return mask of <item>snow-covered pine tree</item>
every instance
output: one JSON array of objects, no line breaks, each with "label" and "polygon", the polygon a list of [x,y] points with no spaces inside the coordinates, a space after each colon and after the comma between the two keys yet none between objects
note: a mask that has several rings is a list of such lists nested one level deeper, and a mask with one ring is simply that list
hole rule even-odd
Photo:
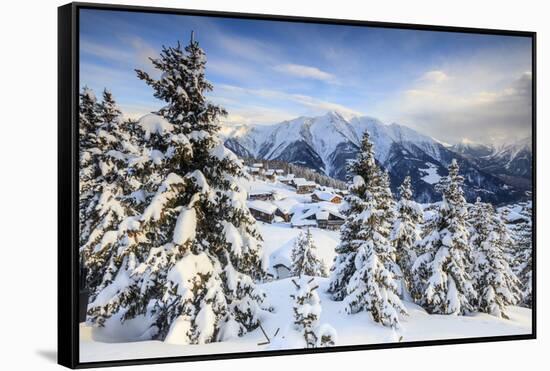
[{"label": "snow-covered pine tree", "polygon": [[265,306],[263,293],[256,288],[254,280],[263,278],[265,274],[261,261],[261,239],[254,220],[246,205],[246,193],[238,181],[243,174],[242,165],[235,155],[226,149],[218,136],[218,117],[226,113],[223,109],[207,101],[204,94],[213,88],[205,79],[204,72],[207,57],[194,39],[183,51],[179,44],[175,47],[164,47],[159,59],[152,59],[153,65],[163,73],[158,81],[145,72],[137,70],[138,77],[154,89],[154,96],[167,102],[157,115],[150,115],[140,123],[162,165],[153,175],[160,180],[156,192],[145,201],[148,205],[141,215],[128,218],[120,224],[118,231],[117,253],[113,256],[99,291],[90,307],[90,322],[103,326],[110,317],[118,313],[123,321],[143,316],[152,326],[141,338],[152,338],[179,343],[207,343],[241,335],[258,326],[260,313]]},{"label": "snow-covered pine tree", "polygon": [[327,347],[334,346],[337,341],[337,333],[335,329],[331,326],[327,324],[322,324],[316,329],[317,342],[316,347]]},{"label": "snow-covered pine tree", "polygon": [[425,227],[424,238],[419,243],[420,254],[412,268],[413,279],[411,286],[411,293],[414,299],[430,313],[445,314],[462,314],[472,311],[475,305],[476,295],[470,272],[471,263],[470,258],[469,235],[467,223],[467,208],[462,189],[463,177],[459,175],[459,166],[454,158],[449,166],[449,174],[441,180],[438,188],[442,193],[442,198],[436,218]]},{"label": "snow-covered pine tree", "polygon": [[358,238],[361,233],[363,221],[360,216],[368,207],[365,197],[368,188],[372,188],[379,178],[379,169],[375,162],[373,146],[369,139],[369,133],[365,131],[361,144],[361,149],[354,161],[350,161],[347,167],[347,174],[351,181],[348,188],[349,193],[345,198],[343,213],[346,215],[346,220],[340,230],[341,234],[340,244],[336,247],[336,254],[331,270],[330,281],[328,292],[332,294],[333,299],[339,301],[343,300],[347,293],[346,288],[349,281],[355,270],[355,259],[358,249],[362,244],[362,240]]},{"label": "snow-covered pine tree", "polygon": [[532,307],[532,251],[526,249],[521,252],[524,253],[517,256],[520,260],[520,267],[518,275],[522,284],[522,298],[521,305],[530,308]]},{"label": "snow-covered pine tree", "polygon": [[336,256],[330,279],[329,291],[334,300],[343,300],[348,314],[368,310],[374,320],[384,325],[394,327],[398,326],[398,315],[407,313],[397,294],[398,287],[394,273],[395,265],[393,249],[389,240],[389,236],[392,223],[393,205],[387,174],[382,173],[375,161],[373,148],[368,132],[365,131],[357,159],[349,165],[348,172],[353,175],[353,181],[349,188],[350,194],[346,198],[347,209],[345,211],[347,218],[341,229],[341,241],[336,250]]},{"label": "snow-covered pine tree", "polygon": [[513,228],[507,225],[507,221],[509,217],[510,210],[506,207],[494,210],[498,215],[500,219],[504,224],[506,228],[508,237],[503,243],[502,249],[505,258],[511,268],[514,272],[514,265],[515,255],[516,251],[513,236],[513,232],[514,234]]},{"label": "snow-covered pine tree", "polygon": [[[294,299],[293,311],[294,313],[294,321],[295,329],[302,333],[306,344],[306,348],[314,348],[318,343],[318,338],[316,332],[321,311],[321,305],[319,297],[316,291],[318,286],[315,282],[314,278],[310,278],[302,276],[296,279],[292,279],[292,281],[296,287],[296,293],[290,296]],[[325,338],[325,342],[330,341]]]},{"label": "snow-covered pine tree", "polygon": [[522,206],[520,214],[522,220],[513,225],[514,229],[514,235],[513,244],[515,247],[514,262],[513,269],[522,284],[522,305],[531,308],[532,306],[532,269],[533,271],[532,254],[532,202],[529,201]]},{"label": "snow-covered pine tree", "polygon": [[99,114],[99,105],[96,97],[93,91],[87,87],[83,87],[79,96],[79,237],[81,246],[87,241],[90,231],[90,227],[88,223],[88,215],[92,212],[97,196],[97,179],[99,172],[95,158],[99,153],[97,149],[97,140],[96,131],[101,121]]},{"label": "snow-covered pine tree", "polygon": [[[383,248],[380,252],[389,259],[385,259],[385,265],[393,274],[395,279],[399,282],[403,280],[403,274],[396,262],[396,252],[395,247],[391,240],[392,229],[396,219],[396,203],[393,197],[390,186],[389,174],[387,170],[382,172],[381,173],[380,182],[377,194],[378,208],[380,212],[378,231],[389,243],[388,245],[382,244]],[[398,294],[402,296],[402,288],[398,283]]]},{"label": "snow-covered pine tree", "polygon": [[306,232],[301,232],[295,241],[291,255],[292,261],[291,274],[294,276],[300,276],[304,275],[311,276],[316,276],[327,277],[327,269],[323,261],[319,257],[317,253],[317,248],[315,244],[309,227]]},{"label": "snow-covered pine tree", "polygon": [[503,252],[503,248],[510,238],[504,224],[496,214],[492,206],[483,202],[478,198],[476,202],[472,207],[470,213],[470,222],[472,229],[470,244],[472,251],[474,285],[478,294],[477,305],[478,310],[498,317],[509,318],[506,312],[508,306],[517,304],[521,299],[520,283],[510,267]]},{"label": "snow-covered pine tree", "polygon": [[104,275],[107,263],[113,251],[113,246],[116,241],[116,230],[120,222],[130,215],[134,214],[131,199],[125,196],[133,191],[128,165],[129,159],[136,155],[137,150],[133,144],[131,135],[127,127],[131,123],[122,119],[121,114],[112,95],[108,90],[104,90],[102,100],[98,105],[97,113],[100,119],[98,126],[95,132],[95,148],[97,152],[93,157],[94,165],[99,171],[95,179],[95,191],[86,216],[86,225],[89,232],[87,241],[81,246],[80,253],[88,273],[86,279],[88,288],[93,292]]},{"label": "snow-covered pine tree", "polygon": [[411,269],[417,257],[415,246],[419,239],[419,225],[424,222],[423,211],[419,204],[415,202],[412,196],[413,194],[411,187],[411,180],[410,176],[406,176],[399,189],[400,193],[400,199],[396,207],[397,216],[394,223],[392,231],[391,240],[395,249],[396,258],[396,262],[402,272],[404,285],[407,289],[411,280]]}]

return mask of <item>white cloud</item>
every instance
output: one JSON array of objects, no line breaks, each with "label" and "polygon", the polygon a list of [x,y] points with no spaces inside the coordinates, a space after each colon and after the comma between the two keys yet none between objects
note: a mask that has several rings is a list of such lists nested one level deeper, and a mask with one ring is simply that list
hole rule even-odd
[{"label": "white cloud", "polygon": [[449,76],[444,72],[440,70],[433,70],[425,73],[420,79],[420,81],[424,81],[434,83],[441,83],[449,79]]},{"label": "white cloud", "polygon": [[158,56],[158,51],[151,45],[139,37],[126,37],[124,36],[119,38],[124,44],[132,46],[129,48],[118,48],[111,46],[95,43],[85,39],[81,41],[80,46],[81,53],[93,55],[104,60],[116,61],[119,66],[123,66],[128,67],[131,71],[135,68],[139,68],[155,75],[157,72],[148,58]]},{"label": "white cloud", "polygon": [[262,106],[252,106],[240,109],[232,109],[226,117],[220,119],[223,123],[238,124],[269,124],[276,123],[291,119],[295,117],[291,112],[278,110]]},{"label": "white cloud", "polygon": [[219,58],[208,60],[206,70],[207,75],[212,73],[220,75],[226,78],[230,77],[238,81],[247,81],[250,79],[256,78],[257,79],[261,77],[259,72],[241,63],[225,60]]},{"label": "white cloud", "polygon": [[132,63],[136,63],[136,67],[143,69],[148,72],[155,74],[160,74],[153,66],[149,58],[158,56],[159,52],[156,48],[149,44],[144,40],[138,37],[132,37],[124,39],[132,46],[135,57],[136,56],[135,61],[132,61]]},{"label": "white cloud", "polygon": [[331,74],[321,70],[315,67],[296,64],[282,64],[274,67],[274,69],[280,72],[293,76],[301,78],[313,79],[328,82],[335,82],[336,80],[335,76]]},{"label": "white cloud", "polygon": [[362,113],[353,109],[347,107],[343,105],[331,102],[320,100],[306,95],[292,94],[291,99],[307,107],[313,108],[317,113],[324,113],[328,111],[337,111],[345,117],[361,116]]},{"label": "white cloud", "polygon": [[215,37],[212,37],[213,41],[225,50],[228,54],[251,61],[259,63],[271,63],[276,59],[277,51],[273,45],[268,45],[253,38],[230,35],[222,31],[215,31]]},{"label": "white cloud", "polygon": [[[392,119],[414,127],[439,139],[453,143],[459,142],[463,138],[486,143],[497,143],[525,137],[531,134],[532,99],[531,94],[532,79],[531,71],[501,79],[496,83],[483,79],[483,74],[478,71],[474,74],[479,78],[472,78],[472,71],[462,70],[452,74],[441,71],[431,71],[425,74],[414,84],[403,91],[393,105],[397,112]],[[485,71],[489,77],[489,71]]]},{"label": "white cloud", "polygon": [[86,40],[82,40],[80,43],[80,51],[81,53],[93,55],[100,58],[113,60],[119,62],[127,62],[133,57],[133,53],[130,53],[126,51],[101,44],[96,43]]},{"label": "white cloud", "polygon": [[[317,115],[326,113],[328,111],[337,111],[343,115],[349,117],[363,115],[358,111],[338,103],[323,100],[306,95],[288,93],[276,90],[264,89],[253,89],[224,84],[217,86],[213,97],[214,101],[218,97],[225,99],[229,99],[236,101],[242,100],[247,101],[251,99],[266,99],[268,104],[272,106],[275,99],[286,106],[293,105],[297,105],[302,108],[285,118],[290,118],[301,115]],[[234,108],[227,107],[232,112],[234,112]],[[275,120],[267,122],[274,123],[279,121]],[[284,112],[292,113],[291,109]]]}]

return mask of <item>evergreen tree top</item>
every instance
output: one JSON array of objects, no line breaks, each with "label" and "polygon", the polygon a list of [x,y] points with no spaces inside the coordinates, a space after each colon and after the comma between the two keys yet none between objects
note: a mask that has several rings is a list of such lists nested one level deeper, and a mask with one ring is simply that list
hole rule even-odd
[{"label": "evergreen tree top", "polygon": [[359,153],[356,159],[350,162],[347,168],[348,174],[352,176],[354,175],[362,178],[362,184],[357,183],[353,185],[351,191],[358,194],[362,194],[366,189],[371,189],[378,184],[381,175],[380,170],[375,160],[373,144],[370,140],[369,132],[366,129],[362,136],[361,147]]},{"label": "evergreen tree top", "polygon": [[443,194],[444,207],[448,207],[451,206],[463,209],[461,213],[465,217],[466,209],[465,211],[466,202],[462,185],[464,182],[464,178],[459,173],[460,168],[456,159],[453,159],[448,168],[448,176],[442,178],[437,187],[435,188]]},{"label": "evergreen tree top", "polygon": [[95,127],[101,122],[99,115],[99,105],[96,97],[94,93],[91,89],[84,85],[79,95],[79,125],[80,129],[84,129],[88,134],[94,134]]},{"label": "evergreen tree top", "polygon": [[413,199],[412,198],[411,179],[410,176],[406,176],[403,182],[399,188],[400,197],[405,200],[409,201]]},{"label": "evergreen tree top", "polygon": [[193,37],[183,50],[179,41],[175,47],[163,46],[159,58],[150,58],[154,67],[162,73],[159,80],[154,79],[146,72],[136,69],[137,76],[153,88],[155,97],[166,102],[166,106],[159,110],[159,114],[175,125],[177,131],[188,134],[194,131],[202,131],[211,134],[218,130],[217,121],[219,117],[228,114],[224,109],[207,101],[204,94],[213,90],[213,86],[205,77],[206,54]]},{"label": "evergreen tree top", "polygon": [[122,114],[122,113],[116,103],[112,94],[108,89],[104,89],[102,99],[103,97],[102,101],[99,105],[99,116],[102,121],[104,126],[109,126],[118,123]]}]

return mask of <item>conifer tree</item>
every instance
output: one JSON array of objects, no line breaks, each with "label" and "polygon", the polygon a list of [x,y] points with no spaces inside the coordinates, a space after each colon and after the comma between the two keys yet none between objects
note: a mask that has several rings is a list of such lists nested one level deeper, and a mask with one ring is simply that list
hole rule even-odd
[{"label": "conifer tree", "polygon": [[90,227],[88,223],[88,216],[92,211],[96,201],[97,183],[96,178],[98,177],[99,171],[95,158],[99,153],[97,146],[97,137],[96,132],[101,120],[99,114],[99,105],[96,97],[93,91],[87,87],[84,87],[79,96],[79,231],[80,245],[84,244],[87,240],[90,232]]},{"label": "conifer tree", "polygon": [[112,95],[108,90],[104,90],[102,101],[98,103],[97,114],[100,120],[97,126],[95,138],[95,148],[97,152],[93,158],[96,168],[100,170],[95,179],[95,192],[86,215],[86,226],[89,231],[87,241],[81,245],[80,253],[88,272],[87,287],[93,291],[103,276],[109,259],[112,253],[112,248],[116,240],[116,229],[121,221],[134,213],[130,199],[125,196],[133,191],[128,165],[130,158],[136,154],[136,149],[132,142],[132,137],[127,127],[131,123],[122,120],[121,114]]},{"label": "conifer tree", "polygon": [[[313,278],[301,277],[292,280],[292,281],[296,287],[296,293],[290,296],[294,299],[293,311],[294,313],[294,321],[295,329],[302,333],[306,344],[306,348],[312,348],[317,346],[319,340],[316,331],[318,324],[321,311],[321,305],[319,297],[316,291],[318,287]],[[324,345],[331,340],[325,338]]]},{"label": "conifer tree", "polygon": [[327,324],[323,324],[316,329],[317,342],[316,347],[327,347],[334,346],[337,341],[337,333],[335,329],[331,326]]},{"label": "conifer tree", "polygon": [[467,226],[467,209],[462,188],[463,177],[459,175],[459,166],[454,158],[449,167],[449,173],[447,177],[442,178],[438,188],[442,193],[442,200],[439,207],[437,217],[425,227],[424,237],[419,244],[420,254],[412,268],[413,281],[410,289],[414,299],[430,313],[443,314],[464,314],[472,311],[475,305],[476,295],[470,272],[470,261],[471,251],[469,245],[469,234]]},{"label": "conifer tree", "polygon": [[521,305],[530,308],[532,307],[532,251],[527,249],[523,249],[521,254],[517,255],[520,262],[520,267],[518,270],[518,276],[522,284],[522,298]]},{"label": "conifer tree", "polygon": [[400,199],[396,207],[397,216],[393,226],[391,239],[395,249],[396,258],[396,262],[402,272],[404,285],[407,289],[411,280],[411,269],[417,257],[415,246],[419,239],[419,225],[424,222],[423,212],[419,204],[415,202],[412,196],[413,194],[411,187],[411,180],[410,176],[406,176],[400,187]]},{"label": "conifer tree", "polygon": [[349,280],[355,271],[355,257],[359,248],[362,244],[362,240],[358,238],[362,232],[363,219],[359,216],[367,209],[366,193],[368,188],[373,188],[379,177],[379,170],[375,162],[373,146],[369,139],[369,135],[366,130],[362,138],[361,147],[356,160],[349,163],[347,167],[347,172],[348,176],[352,181],[349,186],[349,193],[345,198],[343,213],[346,215],[346,220],[341,229],[341,236],[340,243],[336,248],[336,255],[331,271],[329,291],[332,295],[333,299],[339,301],[343,300],[346,295],[346,288]]},{"label": "conifer tree", "polygon": [[519,213],[521,218],[521,220],[512,225],[514,233],[513,245],[515,249],[513,267],[514,272],[522,283],[522,298],[521,305],[531,308],[532,304],[532,271],[533,267],[532,260],[532,202],[527,202],[523,204]]},{"label": "conifer tree", "polygon": [[179,43],[176,47],[164,47],[158,59],[152,59],[153,65],[162,72],[158,81],[142,71],[137,71],[138,77],[152,87],[155,96],[167,104],[154,115],[145,116],[138,124],[151,148],[150,155],[162,165],[150,169],[152,178],[157,179],[147,186],[152,190],[157,184],[156,191],[147,192],[143,212],[120,223],[113,257],[90,306],[89,321],[101,326],[114,314],[120,314],[123,321],[143,315],[151,322],[150,330],[141,338],[153,338],[172,342],[196,344],[217,341],[240,335],[257,327],[261,311],[268,308],[264,302],[265,294],[256,288],[254,280],[263,279],[265,273],[261,260],[261,239],[253,218],[246,205],[246,193],[239,182],[244,173],[240,162],[235,155],[225,148],[218,135],[218,117],[226,113],[223,109],[207,101],[204,94],[212,89],[212,85],[206,81],[204,71],[207,57],[194,38],[183,51]]},{"label": "conifer tree", "polygon": [[481,202],[479,197],[470,212],[470,223],[472,227],[472,232],[470,240],[470,245],[472,249],[473,264],[473,276],[477,293],[478,291],[477,306],[478,310],[498,317],[509,318],[506,312],[507,306],[518,304],[521,298],[520,283],[510,267],[503,253],[503,248],[509,239],[508,233],[504,224],[496,214],[492,206]]},{"label": "conifer tree", "polygon": [[310,229],[308,228],[306,233],[301,232],[294,244],[291,256],[292,260],[291,274],[294,276],[300,276],[302,275],[327,277],[327,269],[323,261],[319,257],[317,253],[317,249],[314,243]]},{"label": "conifer tree", "polygon": [[[385,265],[393,274],[395,279],[399,282],[403,280],[403,274],[396,262],[396,250],[394,245],[391,240],[392,229],[396,219],[396,203],[393,197],[390,186],[389,174],[387,170],[382,172],[381,171],[380,183],[377,191],[378,195],[377,199],[380,212],[378,231],[385,239],[382,252],[389,258],[385,260]],[[401,285],[398,285],[397,293],[401,295],[402,294]]]},{"label": "conifer tree", "polygon": [[516,249],[513,236],[514,231],[512,226],[510,226],[506,223],[509,217],[510,210],[506,207],[498,209],[494,210],[498,215],[500,219],[504,224],[508,232],[508,238],[503,243],[502,249],[504,256],[510,267],[514,270],[514,264]]},{"label": "conifer tree", "polygon": [[396,283],[394,253],[389,238],[392,223],[393,203],[387,174],[382,173],[375,162],[373,146],[366,131],[362,139],[361,150],[356,160],[349,165],[348,172],[353,175],[353,182],[350,187],[350,195],[346,197],[348,207],[345,211],[347,218],[341,229],[341,241],[336,250],[337,254],[331,274],[329,290],[334,300],[344,300],[346,311],[350,313],[369,311],[375,321],[391,327],[398,327],[398,314],[405,314],[406,311],[397,294],[398,287]]}]

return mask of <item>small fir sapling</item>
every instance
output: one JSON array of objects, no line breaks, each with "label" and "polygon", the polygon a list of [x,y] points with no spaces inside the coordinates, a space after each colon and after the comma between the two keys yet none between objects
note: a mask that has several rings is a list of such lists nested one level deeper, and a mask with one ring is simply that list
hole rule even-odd
[{"label": "small fir sapling", "polygon": [[296,288],[296,293],[290,296],[294,299],[293,311],[294,313],[294,328],[302,333],[306,344],[306,348],[312,348],[316,346],[318,339],[315,329],[317,328],[321,311],[321,306],[319,297],[316,291],[318,287],[313,278],[301,277],[291,280]]},{"label": "small fir sapling", "polygon": [[302,275],[327,277],[327,270],[325,265],[318,255],[316,246],[313,239],[310,229],[308,228],[306,232],[301,232],[294,243],[291,256],[292,260],[292,265],[291,274],[294,276],[300,276]]}]

